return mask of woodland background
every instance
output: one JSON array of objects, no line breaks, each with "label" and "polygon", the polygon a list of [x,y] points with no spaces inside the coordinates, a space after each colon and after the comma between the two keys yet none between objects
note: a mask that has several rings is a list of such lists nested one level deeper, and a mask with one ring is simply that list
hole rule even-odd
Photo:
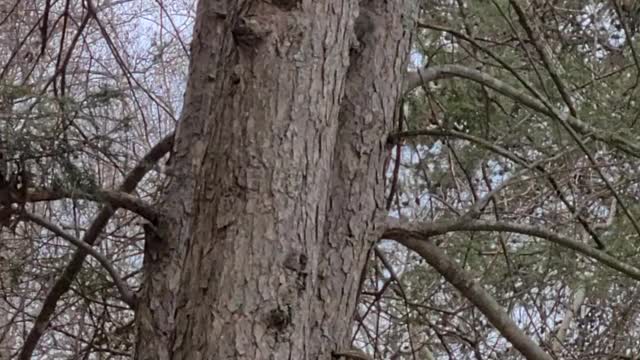
[{"label": "woodland background", "polygon": [[[530,338],[546,347],[556,359],[640,359],[640,271],[637,267],[640,242],[640,134],[638,93],[640,77],[640,4],[634,1],[529,0],[516,5],[506,0],[421,0],[398,132],[392,138],[387,184],[390,217],[432,223],[433,241],[500,305]],[[0,359],[17,358],[27,344],[37,359],[130,359],[135,341],[133,315],[116,284],[120,280],[136,291],[140,284],[145,222],[131,212],[118,209],[94,241],[102,262],[92,258],[73,268],[75,240],[90,238],[103,203],[136,205],[109,190],[133,191],[123,181],[136,166],[154,160],[149,173],[135,188],[135,197],[156,204],[165,183],[165,158],[159,159],[180,114],[189,60],[189,44],[195,13],[194,1],[167,0],[145,1],[6,0],[0,4]],[[353,321],[353,344],[376,359],[514,359],[521,358],[469,299],[415,253],[392,241],[381,241],[369,259],[357,314]],[[464,224],[447,221],[461,217],[471,219]]]}]

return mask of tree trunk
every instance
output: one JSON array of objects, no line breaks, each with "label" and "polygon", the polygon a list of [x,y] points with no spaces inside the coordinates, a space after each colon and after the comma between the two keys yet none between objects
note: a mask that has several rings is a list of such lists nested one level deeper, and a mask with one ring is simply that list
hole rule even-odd
[{"label": "tree trunk", "polygon": [[[190,78],[171,163],[173,179],[167,191],[164,208],[167,220],[155,228],[149,225],[144,264],[145,277],[138,310],[137,359],[330,359],[332,352],[348,346],[352,315],[356,305],[359,277],[370,247],[379,237],[383,211],[385,142],[393,122],[409,45],[411,0],[388,1],[384,0],[362,1],[357,22],[358,2],[337,0],[307,1],[202,1],[198,5]],[[355,41],[353,26],[355,21],[359,41]]]}]

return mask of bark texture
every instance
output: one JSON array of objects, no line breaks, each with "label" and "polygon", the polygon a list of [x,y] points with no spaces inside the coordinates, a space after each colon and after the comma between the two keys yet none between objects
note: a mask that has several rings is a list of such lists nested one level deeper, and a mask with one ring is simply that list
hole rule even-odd
[{"label": "bark texture", "polygon": [[[359,277],[370,246],[380,235],[383,215],[385,142],[392,127],[409,45],[411,1],[362,1],[358,23],[358,1],[222,1],[204,0],[199,3],[192,52],[192,63],[183,116],[177,133],[172,160],[173,180],[166,193],[164,208],[167,221],[149,227],[145,257],[145,283],[138,310],[137,359],[330,359],[332,352],[348,346],[352,315],[356,304]],[[358,40],[354,39],[354,22],[358,25]]]},{"label": "bark texture", "polygon": [[334,160],[332,167],[331,188],[326,218],[319,270],[319,287],[312,306],[314,329],[311,345],[321,347],[313,354],[321,354],[327,358],[327,346],[349,347],[352,318],[356,307],[361,273],[371,246],[381,237],[383,220],[386,216],[384,193],[385,159],[388,155],[387,135],[397,128],[396,106],[400,97],[413,24],[412,17],[418,12],[412,8],[413,1],[361,1],[355,28],[358,42],[351,53],[351,62],[347,76],[345,94],[341,108]]}]

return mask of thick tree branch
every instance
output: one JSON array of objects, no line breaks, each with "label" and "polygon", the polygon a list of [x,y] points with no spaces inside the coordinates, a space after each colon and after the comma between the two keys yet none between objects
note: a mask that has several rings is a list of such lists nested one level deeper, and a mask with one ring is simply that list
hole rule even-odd
[{"label": "thick tree branch", "polygon": [[503,95],[535,111],[567,123],[574,130],[584,136],[591,136],[600,141],[613,145],[626,153],[635,157],[640,157],[640,145],[630,140],[615,134],[596,128],[569,114],[565,113],[560,113],[550,108],[541,101],[510,85],[485,73],[465,66],[451,64],[429,67],[421,71],[409,72],[405,80],[405,93],[431,81],[456,77],[470,80],[486,86]]},{"label": "thick tree branch", "polygon": [[636,280],[640,280],[640,269],[624,262],[604,252],[580,242],[565,237],[552,231],[537,226],[495,221],[474,220],[427,223],[413,223],[403,224],[396,219],[388,219],[386,229],[383,234],[383,238],[395,240],[403,244],[408,241],[413,241],[417,238],[426,240],[430,237],[453,232],[483,231],[516,233],[530,236],[545,239],[566,248],[570,249],[595,260]]},{"label": "thick tree branch", "polygon": [[132,309],[134,309],[136,303],[135,296],[124,281],[119,275],[117,271],[106,257],[98,252],[90,245],[72,236],[54,224],[40,217],[25,211],[19,211],[20,216],[47,229],[56,235],[64,239],[79,248],[83,250],[88,254],[95,258],[105,269],[109,274],[120,293],[123,301]]},{"label": "thick tree branch", "polygon": [[[595,242],[599,249],[604,249],[605,245],[586,219],[576,209],[569,201],[560,188],[557,182],[540,162],[533,163],[529,163],[524,159],[512,152],[500,146],[479,137],[453,130],[429,129],[409,131],[396,133],[389,136],[389,141],[393,143],[398,142],[404,138],[424,135],[428,136],[451,137],[466,140],[489,150],[529,169],[535,170],[541,173],[549,183],[559,198],[571,213],[583,227]],[[475,207],[478,209],[484,206],[484,204],[480,204]],[[485,197],[486,200],[490,200],[490,197]]]},{"label": "thick tree branch", "polygon": [[478,284],[469,273],[464,270],[453,260],[446,255],[439,247],[428,241],[424,241],[411,236],[402,237],[401,243],[416,252],[425,260],[484,314],[493,326],[528,360],[552,360],[551,356],[544,352],[541,347],[537,344],[520,329],[493,297]]},{"label": "thick tree branch", "polygon": [[[18,357],[21,360],[30,360],[38,343],[48,326],[57,306],[57,302],[69,289],[72,282],[79,272],[88,253],[80,247],[74,253],[71,260],[47,295],[40,311],[36,318],[35,322],[26,339],[23,347]],[[173,144],[173,133],[163,139],[150,150],[124,179],[118,191],[127,193],[132,192],[140,181],[156,162],[169,152]],[[92,246],[97,240],[99,235],[117,209],[109,205],[102,208],[83,236],[82,242]]]},{"label": "thick tree branch", "polygon": [[122,208],[135,213],[143,217],[152,222],[154,222],[158,219],[159,215],[154,208],[137,197],[123,191],[103,190],[96,190],[91,192],[79,191],[52,190],[50,189],[30,189],[27,193],[24,199],[19,199],[18,202],[34,202],[49,201],[65,199],[79,199],[105,203],[110,205],[115,208]]}]

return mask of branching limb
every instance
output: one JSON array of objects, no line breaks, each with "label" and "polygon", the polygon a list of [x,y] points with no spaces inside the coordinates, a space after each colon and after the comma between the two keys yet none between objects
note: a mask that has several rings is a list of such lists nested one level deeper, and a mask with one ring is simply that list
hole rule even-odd
[{"label": "branching limb", "polygon": [[154,223],[160,216],[154,208],[139,198],[123,191],[103,190],[98,190],[91,192],[42,189],[31,189],[25,196],[24,202],[33,202],[50,201],[64,199],[79,199],[106,203],[115,208],[122,208],[128,210],[137,214]]},{"label": "branching limb", "polygon": [[[58,300],[68,291],[72,282],[80,271],[85,258],[88,253],[80,247],[73,255],[71,260],[53,286],[48,292],[41,309],[24,343],[22,350],[18,356],[19,360],[30,360],[39,341],[54,315]],[[132,192],[140,181],[157,161],[169,152],[173,144],[174,134],[170,134],[152,148],[141,160],[125,178],[118,191],[127,193]],[[99,235],[105,227],[116,209],[111,206],[104,206],[98,214],[83,236],[82,242],[92,246],[97,240]]]},{"label": "branching limb", "polygon": [[577,112],[575,104],[568,91],[567,87],[561,79],[559,71],[555,69],[561,69],[559,62],[555,60],[548,45],[544,44],[540,36],[540,32],[533,29],[532,25],[530,24],[524,11],[517,1],[511,0],[510,3],[518,16],[519,21],[535,48],[543,62],[544,66],[558,90],[562,98],[566,104],[572,116],[577,116]]},{"label": "branching limb", "polygon": [[426,223],[408,223],[402,224],[398,219],[388,219],[386,229],[383,234],[382,238],[395,240],[405,245],[414,242],[416,238],[425,240],[433,236],[441,235],[451,232],[486,231],[499,232],[507,232],[521,234],[548,240],[561,246],[575,251],[636,280],[640,280],[640,269],[624,262],[602,251],[575,240],[568,238],[539,226],[527,225],[507,222],[474,220]]},{"label": "branching limb", "polygon": [[[498,145],[476,136],[453,130],[431,129],[408,131],[396,133],[389,136],[390,141],[394,143],[408,137],[427,136],[452,137],[465,140],[487,149],[492,152],[502,156],[522,166],[526,169],[536,170],[543,175],[559,198],[571,213],[595,242],[599,249],[604,249],[605,245],[595,231],[595,226],[591,226],[581,213],[576,211],[576,209],[562,192],[558,183],[544,167],[542,163],[554,160],[565,153],[559,153],[554,156],[543,161],[538,161],[534,163],[530,163],[525,160],[514,153]],[[485,196],[483,201],[474,205],[476,211],[483,208],[493,195],[509,184],[505,183],[497,188],[492,190],[492,193]],[[610,214],[611,222],[613,216]]]},{"label": "branching limb", "polygon": [[134,309],[136,301],[135,296],[124,281],[119,275],[117,271],[106,257],[98,252],[90,245],[80,240],[69,234],[54,224],[38,216],[25,211],[20,211],[19,215],[24,218],[47,229],[56,235],[62,238],[86,252],[97,260],[109,274],[120,293],[123,301],[132,309]]},{"label": "branching limb", "polygon": [[528,360],[552,360],[551,356],[544,352],[541,347],[522,331],[490,294],[486,291],[464,270],[453,260],[446,255],[439,247],[430,242],[419,239],[412,236],[402,237],[401,243],[416,252],[451,284],[456,288],[485,315],[492,325]]},{"label": "branching limb", "polygon": [[640,158],[640,145],[630,140],[616,134],[596,128],[569,114],[559,113],[554,109],[550,108],[539,100],[499,79],[493,77],[483,72],[465,66],[449,64],[430,67],[424,70],[415,72],[409,72],[405,81],[405,93],[410,91],[420,86],[424,83],[437,80],[456,77],[470,80],[486,86],[503,95],[535,111],[553,118],[558,118],[570,125],[573,130],[584,136],[591,136],[596,139],[605,143],[615,146],[626,153],[635,157]]}]

